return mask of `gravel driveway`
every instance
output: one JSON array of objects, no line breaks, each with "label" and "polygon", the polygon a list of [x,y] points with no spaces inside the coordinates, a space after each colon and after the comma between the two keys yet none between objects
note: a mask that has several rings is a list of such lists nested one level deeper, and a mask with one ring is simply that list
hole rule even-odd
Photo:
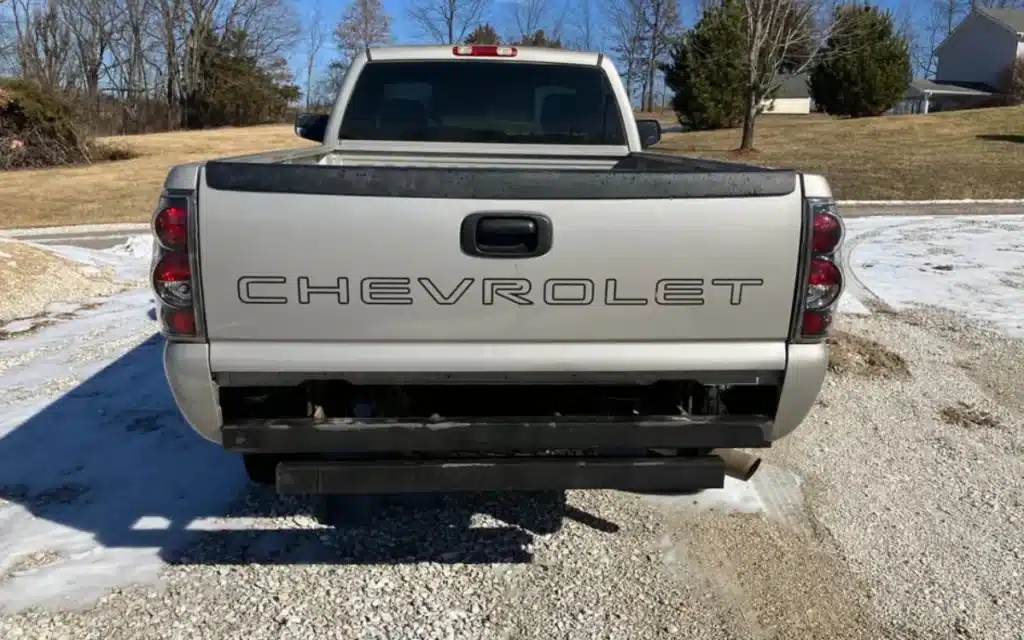
[{"label": "gravel driveway", "polygon": [[944,312],[841,318],[840,329],[882,343],[905,361],[909,374],[902,375],[868,352],[857,365],[832,376],[809,421],[770,452],[747,501],[714,511],[688,497],[644,496],[612,492],[569,492],[562,531],[535,535],[561,506],[556,496],[520,496],[513,499],[437,496],[413,504],[349,502],[334,515],[339,527],[326,529],[312,517],[313,503],[253,491],[227,515],[243,517],[241,530],[208,532],[170,561],[162,586],[118,590],[84,611],[28,611],[0,619],[0,638],[93,638],[105,640],[161,638],[542,638],[861,639],[1024,638],[1024,353],[1023,344],[965,324]]}]

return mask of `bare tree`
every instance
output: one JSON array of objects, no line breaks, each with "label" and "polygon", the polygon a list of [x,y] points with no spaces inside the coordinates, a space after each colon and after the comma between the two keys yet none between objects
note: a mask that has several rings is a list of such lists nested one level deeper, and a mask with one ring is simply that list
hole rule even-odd
[{"label": "bare tree", "polygon": [[145,131],[149,114],[140,113],[143,104],[151,102],[155,85],[151,83],[151,66],[154,59],[156,41],[150,35],[156,4],[151,0],[114,0],[110,3],[109,12],[119,14],[120,19],[113,23],[110,44],[110,63],[107,68],[106,77],[111,89],[120,102],[122,110],[118,132],[124,134]]},{"label": "bare tree", "polygon": [[919,74],[925,77],[930,77],[934,75],[936,62],[935,52],[938,47],[969,12],[971,8],[971,0],[932,0],[931,4],[926,7],[926,13],[919,22],[919,28],[915,30],[911,43],[912,59],[914,66]]},{"label": "bare tree", "polygon": [[518,0],[512,4],[512,15],[518,38],[525,38],[543,28],[549,8],[548,0]]},{"label": "bare tree", "polygon": [[591,51],[597,48],[598,35],[592,8],[592,0],[577,0],[575,8],[568,4],[567,9],[576,16],[572,20],[573,35],[570,39],[570,48],[587,51]]},{"label": "bare tree", "polygon": [[323,14],[321,0],[316,0],[312,13],[307,24],[305,60],[306,64],[306,109],[311,107],[314,92],[313,77],[317,58],[322,47],[327,33],[323,24]]},{"label": "bare tree", "polygon": [[644,10],[644,0],[608,0],[606,13],[609,17],[609,37],[612,53],[617,60],[626,90],[631,99],[634,97],[638,80],[642,80],[644,69],[644,62],[647,58],[648,42],[645,36],[646,30],[646,20]]},{"label": "bare tree", "polygon": [[109,55],[113,33],[118,27],[117,22],[121,17],[119,13],[110,11],[112,0],[79,0],[72,2],[61,2],[59,6],[62,20],[71,34],[78,79],[89,109],[94,112],[94,118],[99,115],[100,105],[100,84]]},{"label": "bare tree", "polygon": [[780,72],[784,62],[792,59],[795,52],[800,52],[799,61],[790,65],[789,72],[793,75],[802,74],[815,62],[830,33],[831,25],[821,30],[817,26],[831,6],[831,0],[741,0],[744,11],[748,80],[746,95],[741,150],[753,150],[755,125],[762,101],[780,86],[784,78]]},{"label": "bare tree", "polygon": [[251,53],[263,64],[270,64],[289,53],[300,42],[302,34],[301,24],[297,17],[294,3],[290,0],[202,0],[216,5],[216,21],[222,31],[235,29],[245,31],[247,35],[247,43]]},{"label": "bare tree", "polygon": [[[38,8],[23,0],[21,6],[25,22],[17,25],[18,41],[18,52],[22,77],[28,78],[51,90],[65,89],[71,86],[73,75],[71,71],[74,62],[71,32],[61,18],[57,4],[52,2],[43,8]],[[19,15],[14,18],[19,23]]]},{"label": "bare tree", "polygon": [[468,34],[482,21],[490,0],[413,0],[408,16],[417,24],[423,34],[438,43],[451,44],[463,42]]},{"label": "bare tree", "polygon": [[334,29],[334,39],[346,63],[350,63],[353,58],[366,48],[391,42],[391,21],[385,12],[381,0],[353,0],[346,9],[339,24]]},{"label": "bare tree", "polygon": [[670,49],[674,38],[677,34],[680,26],[680,20],[677,0],[644,0],[643,10],[647,43],[646,58],[646,66],[643,87],[643,108],[648,111],[653,111],[656,73],[666,54]]},{"label": "bare tree", "polygon": [[150,128],[140,123],[160,118],[162,128],[176,128],[182,124],[182,110],[188,98],[202,92],[209,73],[203,71],[209,48],[230,34],[246,56],[251,56],[260,67],[273,75],[280,70],[280,59],[293,50],[301,34],[293,0],[0,0],[0,70],[36,80],[48,87],[80,94],[92,113],[109,128],[114,124],[120,108],[120,129],[129,132]]}]

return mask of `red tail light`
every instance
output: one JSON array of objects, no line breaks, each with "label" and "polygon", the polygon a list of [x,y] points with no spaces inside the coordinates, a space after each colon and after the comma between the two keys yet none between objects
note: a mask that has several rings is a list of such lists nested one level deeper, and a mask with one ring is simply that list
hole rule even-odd
[{"label": "red tail light", "polygon": [[842,220],[836,211],[835,202],[830,199],[813,199],[808,202],[811,226],[808,242],[811,255],[807,270],[803,302],[801,306],[798,339],[807,342],[819,342],[828,334],[832,321],[832,307],[839,301],[843,288],[843,274],[835,258],[842,242],[844,231]]},{"label": "red tail light", "polygon": [[826,255],[832,254],[838,247],[842,238],[843,229],[839,218],[830,211],[821,211],[814,214],[812,240],[812,253]]},{"label": "red tail light", "polygon": [[186,336],[194,335],[196,332],[195,312],[190,308],[184,309],[175,309],[165,308],[162,313],[164,325],[169,329],[170,333],[177,335]]},{"label": "red tail light", "polygon": [[165,253],[158,261],[153,271],[153,284],[156,294],[163,303],[175,307],[184,307],[192,305],[192,278],[188,255],[182,252]]},{"label": "red tail light", "polygon": [[493,45],[457,45],[452,48],[453,55],[463,57],[516,57],[518,52],[516,47]]},{"label": "red tail light", "polygon": [[831,325],[832,317],[831,312],[807,311],[803,313],[802,324],[802,332],[804,336],[809,337],[826,336]]},{"label": "red tail light", "polygon": [[186,248],[188,240],[187,207],[182,203],[167,202],[156,214],[153,225],[155,235],[159,243],[166,248],[176,250]]},{"label": "red tail light", "polygon": [[807,309],[812,310],[824,309],[835,303],[841,293],[842,281],[842,273],[835,263],[825,258],[816,257],[811,260],[808,278],[805,305]]},{"label": "red tail light", "polygon": [[193,271],[189,225],[195,223],[190,214],[189,194],[178,195],[166,194],[162,198],[153,219],[153,232],[157,242],[151,277],[152,287],[157,299],[158,315],[164,335],[171,341],[194,341],[203,339],[201,316],[201,307],[196,299],[197,287],[195,275]]}]

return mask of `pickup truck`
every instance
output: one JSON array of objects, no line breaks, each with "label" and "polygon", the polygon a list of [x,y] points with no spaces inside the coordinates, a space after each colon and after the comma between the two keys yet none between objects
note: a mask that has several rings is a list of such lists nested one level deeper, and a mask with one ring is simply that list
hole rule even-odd
[{"label": "pickup truck", "polygon": [[724,486],[726,475],[748,481],[761,460],[746,450],[766,448],[793,431],[810,411],[826,376],[831,312],[843,289],[843,275],[836,259],[844,228],[826,180],[819,175],[646,152],[662,136],[658,121],[636,119],[613,63],[602,54],[509,46],[454,45],[369,48],[350,64],[331,114],[301,114],[295,132],[319,145],[176,166],[169,171],[153,220],[156,247],[152,267],[168,384],[184,418],[199,435],[241,456],[250,478],[286,494],[400,494],[409,492],[607,489],[646,492],[689,492]]}]

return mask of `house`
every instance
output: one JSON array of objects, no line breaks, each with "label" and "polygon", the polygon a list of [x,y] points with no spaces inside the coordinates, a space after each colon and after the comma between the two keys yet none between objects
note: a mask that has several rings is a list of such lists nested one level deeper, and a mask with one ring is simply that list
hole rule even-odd
[{"label": "house", "polygon": [[809,114],[812,110],[812,100],[809,88],[809,77],[807,73],[785,77],[774,97],[762,102],[762,113],[771,114]]},{"label": "house", "polygon": [[1015,59],[1024,55],[1024,9],[992,9],[977,7],[963,20],[935,50],[936,64],[934,80],[915,80],[909,86],[903,103],[893,110],[898,113],[924,113],[973,107],[992,102],[999,97],[1003,73]]}]

